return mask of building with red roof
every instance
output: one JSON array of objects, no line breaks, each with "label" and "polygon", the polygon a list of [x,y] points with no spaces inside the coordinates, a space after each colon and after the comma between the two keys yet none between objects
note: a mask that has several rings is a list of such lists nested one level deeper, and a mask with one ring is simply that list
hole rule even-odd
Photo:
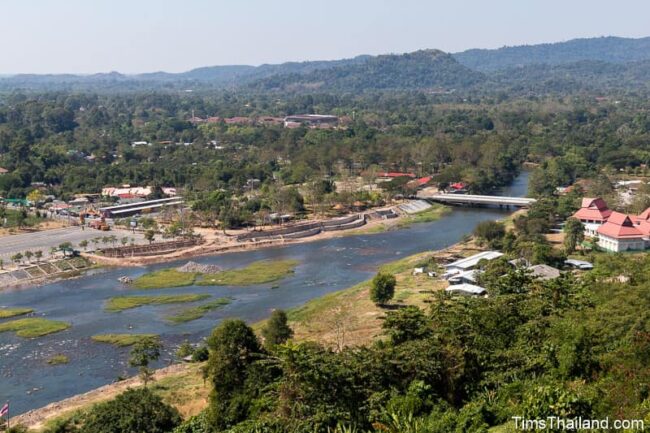
[{"label": "building with red roof", "polygon": [[599,227],[607,221],[613,211],[609,209],[605,201],[601,198],[583,198],[580,209],[573,214],[573,217],[581,221],[585,228],[585,236],[595,236]]},{"label": "building with red roof", "polygon": [[648,234],[644,234],[644,230],[640,229],[641,224],[638,225],[634,223],[632,218],[625,214],[617,212],[612,212],[606,222],[597,229],[598,239],[598,245],[602,248],[609,251],[617,252],[633,250],[644,250],[649,243]]}]

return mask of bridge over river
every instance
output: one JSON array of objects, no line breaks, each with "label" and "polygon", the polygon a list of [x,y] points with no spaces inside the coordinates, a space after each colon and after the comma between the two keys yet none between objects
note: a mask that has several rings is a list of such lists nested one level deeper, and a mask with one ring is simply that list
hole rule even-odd
[{"label": "bridge over river", "polygon": [[506,207],[528,207],[537,201],[533,198],[500,196],[474,195],[466,194],[418,194],[418,198],[447,204],[458,205],[478,206],[491,205]]}]

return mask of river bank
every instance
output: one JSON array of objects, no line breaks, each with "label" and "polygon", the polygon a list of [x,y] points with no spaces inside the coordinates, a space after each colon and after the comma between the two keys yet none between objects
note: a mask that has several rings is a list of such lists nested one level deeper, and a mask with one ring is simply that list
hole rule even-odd
[{"label": "river bank", "polygon": [[[336,350],[370,343],[381,336],[381,322],[387,310],[371,303],[369,293],[371,279],[353,286],[312,300],[303,305],[288,310],[289,323],[294,331],[294,341],[299,342],[313,341]],[[439,263],[474,254],[481,249],[470,239],[436,251],[425,251],[380,266],[378,270],[395,274],[397,284],[393,306],[414,305],[425,309],[435,291],[444,290],[448,283],[424,274],[413,275],[412,269],[424,263]],[[184,417],[192,416],[206,407],[209,388],[202,380],[201,364],[176,364],[156,370],[152,390],[178,409]],[[128,388],[142,385],[140,378],[135,376],[128,379],[104,386],[27,412],[11,419],[11,425],[21,424],[33,430],[42,429],[56,419],[72,417],[77,411],[87,410],[95,404],[111,399]],[[252,325],[258,333],[266,322],[262,320]]]},{"label": "river bank", "polygon": [[354,235],[373,234],[405,228],[412,224],[435,221],[450,211],[448,207],[436,204],[432,208],[422,212],[410,215],[396,210],[396,218],[368,220],[361,228],[356,227],[337,231],[322,231],[309,237],[275,239],[240,242],[236,238],[247,231],[232,231],[226,236],[218,234],[216,230],[203,230],[199,233],[206,239],[204,243],[184,249],[180,249],[171,253],[148,256],[122,257],[117,258],[88,253],[82,253],[83,256],[96,263],[106,266],[135,267],[169,262],[187,258],[216,255],[236,252],[249,251],[324,240]]},{"label": "river bank", "polygon": [[[372,234],[358,232],[332,238],[259,249],[196,257],[192,260],[202,265],[217,266],[224,270],[245,268],[254,262],[294,260],[299,263],[293,273],[274,283],[259,284],[245,287],[225,286],[212,287],[199,285],[149,290],[146,296],[171,295],[209,295],[211,301],[222,298],[232,300],[227,305],[210,311],[198,319],[181,323],[170,322],[169,318],[200,304],[147,305],[118,312],[107,311],[106,306],[110,299],[132,294],[144,294],[117,281],[122,276],[135,280],[145,274],[171,267],[182,267],[188,260],[180,259],[169,263],[126,267],[105,267],[98,273],[67,281],[45,285],[36,290],[21,290],[0,292],[0,306],[8,308],[30,308],[43,318],[72,324],[67,330],[32,340],[24,339],[10,333],[0,333],[0,375],[3,385],[0,389],[0,400],[11,400],[13,414],[19,414],[111,383],[119,376],[130,376],[136,372],[128,367],[128,349],[97,343],[91,337],[100,334],[158,334],[166,349],[161,362],[151,367],[159,368],[168,363],[176,349],[185,339],[197,344],[224,318],[237,317],[252,323],[265,319],[273,309],[291,310],[332,293],[356,286],[371,278],[381,266],[416,254],[444,249],[461,241],[481,221],[502,219],[512,213],[496,208],[453,208],[436,221],[417,224],[397,229],[371,228],[380,232]],[[527,188],[525,175],[510,189],[502,192],[507,195],[523,195]],[[50,366],[46,360],[57,353],[69,358],[68,364]],[[302,334],[301,324],[296,316],[296,329]]]}]

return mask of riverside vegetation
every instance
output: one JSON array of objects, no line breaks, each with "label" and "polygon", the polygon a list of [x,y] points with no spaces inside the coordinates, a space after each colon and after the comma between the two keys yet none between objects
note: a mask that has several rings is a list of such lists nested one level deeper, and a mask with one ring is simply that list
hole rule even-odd
[{"label": "riverside vegetation", "polygon": [[271,261],[262,261],[254,262],[243,268],[226,270],[215,273],[205,274],[197,272],[183,272],[176,269],[165,269],[145,274],[135,279],[133,283],[133,288],[140,289],[153,289],[179,287],[192,285],[211,286],[243,286],[267,283],[279,280],[293,273],[299,262],[294,260],[275,260]]}]

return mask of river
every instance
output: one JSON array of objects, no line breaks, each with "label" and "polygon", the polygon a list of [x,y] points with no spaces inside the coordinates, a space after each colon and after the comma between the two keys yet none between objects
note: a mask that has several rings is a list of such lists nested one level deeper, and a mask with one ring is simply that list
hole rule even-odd
[{"label": "river", "polygon": [[[464,235],[470,233],[478,222],[503,218],[511,212],[495,208],[456,208],[436,222],[416,224],[408,228],[378,234],[343,237],[255,251],[236,252],[193,260],[197,262],[216,264],[224,268],[241,267],[258,260],[296,259],[300,262],[294,274],[279,282],[277,288],[270,290],[270,284],[246,287],[187,287],[147,291],[147,294],[207,293],[215,297],[233,297],[232,303],[197,320],[179,325],[172,325],[163,318],[192,304],[141,307],[117,313],[106,312],[103,307],[108,298],[128,294],[142,294],[119,284],[116,279],[124,274],[133,278],[152,270],[180,265],[188,261],[154,265],[143,268],[121,268],[105,270],[73,280],[59,282],[27,290],[18,290],[0,294],[0,307],[25,307],[34,309],[37,316],[71,323],[71,329],[36,339],[23,339],[11,333],[0,333],[0,403],[10,399],[12,416],[112,382],[120,375],[136,373],[127,367],[128,348],[119,348],[91,341],[91,335],[111,333],[155,333],[161,335],[167,351],[159,365],[170,362],[174,348],[185,339],[195,343],[207,336],[212,328],[225,318],[238,317],[253,322],[265,318],[273,308],[289,309],[331,292],[352,286],[371,277],[379,265],[419,252],[444,248],[459,241]],[[511,196],[524,196],[527,190],[528,172],[523,172],[501,193]],[[53,354],[66,354],[70,360],[68,364],[50,366],[44,361]]]}]

